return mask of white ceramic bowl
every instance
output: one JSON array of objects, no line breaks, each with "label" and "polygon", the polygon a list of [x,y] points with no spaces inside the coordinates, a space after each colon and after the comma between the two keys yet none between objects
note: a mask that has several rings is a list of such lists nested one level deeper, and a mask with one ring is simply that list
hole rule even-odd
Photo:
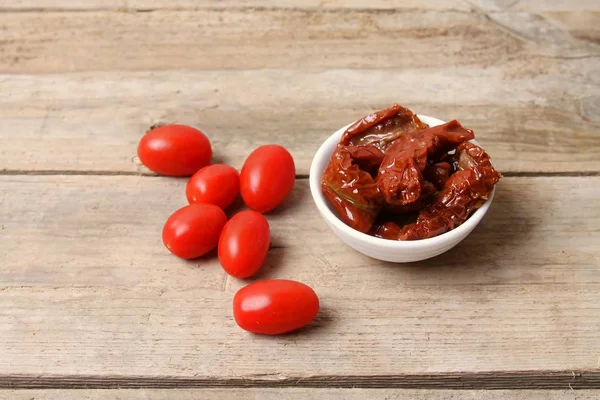
[{"label": "white ceramic bowl", "polygon": [[[333,152],[349,124],[331,135],[321,146],[313,158],[310,170],[310,189],[315,203],[320,213],[334,233],[338,236],[348,245],[357,251],[373,258],[385,261],[398,263],[418,261],[434,257],[447,251],[455,246],[469,235],[482,219],[489,208],[495,193],[495,188],[491,193],[488,200],[466,221],[455,229],[441,235],[427,239],[411,241],[398,241],[379,238],[362,233],[350,227],[339,219],[321,191],[321,179]],[[441,125],[445,121],[422,115],[417,115],[421,120],[431,126]],[[471,141],[476,144],[475,140]]]}]

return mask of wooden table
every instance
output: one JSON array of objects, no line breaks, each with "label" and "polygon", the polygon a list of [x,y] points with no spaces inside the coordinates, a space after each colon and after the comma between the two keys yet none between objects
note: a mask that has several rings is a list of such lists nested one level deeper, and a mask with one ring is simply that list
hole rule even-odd
[{"label": "wooden table", "polygon": [[[471,0],[363,0],[170,0],[0,0],[0,397],[8,399],[192,398],[451,399],[598,399],[600,383],[600,4],[595,0]],[[396,101],[422,114],[458,120],[472,129],[504,175],[489,214],[467,240],[440,258],[409,265],[383,264],[349,250],[333,235],[317,214],[306,179],[313,154],[324,139],[340,126]],[[296,159],[298,178],[291,200],[270,216],[274,247],[259,278],[293,278],[313,286],[322,299],[322,311],[313,328],[283,337],[256,337],[239,330],[231,317],[231,296],[246,283],[226,276],[215,259],[187,263],[171,256],[161,244],[160,231],[167,216],[185,203],[185,180],[156,177],[135,160],[137,143],[148,127],[160,121],[197,125],[209,134],[218,160],[240,167],[249,151],[260,144],[279,143],[290,149]],[[505,389],[483,393],[476,389]]]}]

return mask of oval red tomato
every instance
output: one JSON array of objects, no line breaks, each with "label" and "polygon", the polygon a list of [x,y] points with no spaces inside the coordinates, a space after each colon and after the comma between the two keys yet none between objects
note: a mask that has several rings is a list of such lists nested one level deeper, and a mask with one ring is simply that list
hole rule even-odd
[{"label": "oval red tomato", "polygon": [[186,189],[186,195],[189,203],[207,203],[214,204],[224,209],[228,207],[235,199],[239,193],[239,174],[237,170],[230,166],[222,164],[215,164],[204,167],[193,175],[188,182]]},{"label": "oval red tomato", "polygon": [[212,149],[208,138],[199,130],[189,126],[172,124],[155,128],[143,136],[138,145],[138,156],[143,164],[151,170],[159,174],[169,176],[189,176],[210,163],[212,156]]},{"label": "oval red tomato", "polygon": [[299,329],[314,320],[319,310],[319,300],[313,289],[302,283],[289,280],[267,280],[254,283],[240,289],[233,298],[233,309],[234,319],[240,328],[254,333],[272,335],[286,333]]},{"label": "oval red tomato", "polygon": [[247,278],[255,274],[260,268],[264,262],[269,249],[270,241],[270,230],[269,225],[265,217],[261,214],[252,210],[245,210],[232,217],[226,224],[222,231],[218,246],[218,256],[224,270],[230,275],[239,278]]},{"label": "oval red tomato", "polygon": [[290,193],[293,187],[295,180],[295,166],[294,161],[290,153],[284,147],[277,145],[265,145],[258,148],[251,153],[246,160],[242,168],[240,176],[240,188],[242,197],[246,205],[253,210],[264,213],[272,210],[282,203]]},{"label": "oval red tomato", "polygon": [[222,230],[227,221],[227,218],[223,210],[217,206],[210,204],[193,204],[184,207],[178,210],[170,216],[163,227],[162,236],[163,242],[167,248],[176,256],[186,259],[191,259],[199,257],[214,249],[217,245]]}]

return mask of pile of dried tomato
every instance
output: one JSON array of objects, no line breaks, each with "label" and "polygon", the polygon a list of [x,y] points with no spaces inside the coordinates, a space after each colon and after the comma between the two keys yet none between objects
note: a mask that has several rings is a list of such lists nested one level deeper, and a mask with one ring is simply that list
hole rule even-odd
[{"label": "pile of dried tomato", "polygon": [[487,200],[490,193],[502,175],[494,169],[486,152],[480,147],[470,142],[474,137],[473,130],[465,129],[456,119],[439,126],[431,127],[424,123],[410,110],[399,105],[377,112],[361,119],[347,129],[332,156],[321,182],[323,193],[344,222],[358,231],[382,238],[394,240],[415,240],[433,237],[449,231],[460,225]]}]

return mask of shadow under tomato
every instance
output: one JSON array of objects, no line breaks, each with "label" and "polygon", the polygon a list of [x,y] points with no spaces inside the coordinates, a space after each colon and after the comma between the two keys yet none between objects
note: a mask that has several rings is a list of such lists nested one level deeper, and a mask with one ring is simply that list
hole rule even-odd
[{"label": "shadow under tomato", "polygon": [[225,164],[229,165],[229,163],[226,157],[225,157],[219,153],[213,153],[212,159],[211,160],[211,164]]},{"label": "shadow under tomato", "polygon": [[238,213],[247,209],[248,209],[244,203],[240,195],[238,195],[231,205],[225,209],[225,212],[227,216],[228,220]]},{"label": "shadow under tomato", "polygon": [[268,251],[265,261],[257,273],[253,277],[244,280],[250,283],[262,280],[271,279],[294,279],[292,278],[284,278],[278,276],[278,270],[280,266],[284,264],[286,256],[286,249],[282,247],[272,247]]},{"label": "shadow under tomato", "polygon": [[299,333],[314,332],[327,327],[334,321],[334,312],[330,309],[321,305],[319,312],[314,320],[309,324],[297,331]]},{"label": "shadow under tomato", "polygon": [[308,187],[308,179],[301,178],[303,179],[297,179],[291,192],[283,202],[279,206],[265,214],[266,217],[272,216],[274,217],[285,214],[295,209],[299,209],[303,203],[303,202],[307,201],[307,197],[310,195],[310,191]]},{"label": "shadow under tomato", "polygon": [[192,259],[185,260],[190,266],[194,267],[205,266],[207,262],[218,260],[218,251],[216,248],[202,256]]}]

